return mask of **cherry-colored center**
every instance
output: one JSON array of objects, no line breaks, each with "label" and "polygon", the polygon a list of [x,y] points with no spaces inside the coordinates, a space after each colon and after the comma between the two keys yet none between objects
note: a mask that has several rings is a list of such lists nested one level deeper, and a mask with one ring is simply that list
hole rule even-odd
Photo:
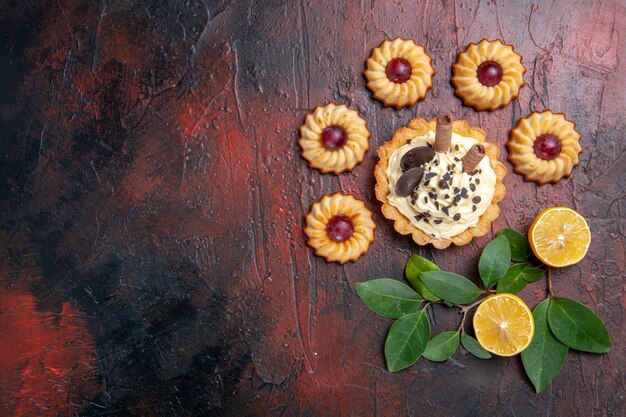
[{"label": "cherry-colored center", "polygon": [[388,79],[393,82],[400,84],[406,82],[410,78],[412,71],[410,63],[406,60],[402,58],[394,58],[386,64],[385,72]]},{"label": "cherry-colored center", "polygon": [[339,126],[333,125],[323,128],[322,135],[322,140],[326,148],[330,150],[335,150],[342,147],[346,143],[347,139],[347,135],[345,129]]},{"label": "cherry-colored center", "polygon": [[538,137],[534,142],[533,149],[534,147],[534,153],[540,158],[544,160],[550,160],[554,159],[559,156],[562,148],[560,140],[556,137],[552,135],[548,134],[543,134]]},{"label": "cherry-colored center", "polygon": [[334,215],[328,223],[327,228],[327,232],[330,238],[334,241],[339,242],[343,242],[349,239],[353,235],[354,231],[353,223],[351,219],[344,215]]},{"label": "cherry-colored center", "polygon": [[488,87],[492,87],[498,84],[502,80],[503,76],[502,68],[497,62],[491,61],[488,61],[481,63],[477,70],[477,76],[480,83]]}]

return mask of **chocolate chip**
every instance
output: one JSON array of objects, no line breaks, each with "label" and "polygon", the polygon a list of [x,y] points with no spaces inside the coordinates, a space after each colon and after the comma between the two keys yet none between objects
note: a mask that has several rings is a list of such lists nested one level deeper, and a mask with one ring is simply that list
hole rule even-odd
[{"label": "chocolate chip", "polygon": [[445,194],[444,197],[444,199],[449,199],[450,195],[449,197],[449,194]]},{"label": "chocolate chip", "polygon": [[428,211],[424,212],[423,211],[422,215],[424,218],[428,218],[431,217],[431,213]]},{"label": "chocolate chip", "polygon": [[471,176],[472,174],[472,176],[477,174],[478,172],[479,171],[475,169],[475,170],[470,173]]},{"label": "chocolate chip", "polygon": [[422,216],[420,215],[416,215],[415,217],[414,215],[415,220],[419,222],[421,219],[422,221]]},{"label": "chocolate chip", "polygon": [[459,146],[457,145],[455,145],[455,151],[459,151]]},{"label": "chocolate chip", "polygon": [[449,186],[446,180],[444,179],[442,179],[438,181],[438,187],[441,189],[447,189]]},{"label": "chocolate chip", "polygon": [[431,148],[427,146],[421,146],[412,149],[405,153],[402,158],[400,164],[402,172],[407,171],[412,168],[418,167],[430,161],[435,155],[435,151]]},{"label": "chocolate chip", "polygon": [[454,157],[455,162],[459,162],[462,160],[458,158],[459,157]]},{"label": "chocolate chip", "polygon": [[429,192],[428,195],[431,199],[436,200],[437,198],[437,194],[433,193],[434,192]]},{"label": "chocolate chip", "polygon": [[457,203],[461,200],[461,196],[462,195],[458,194],[454,197],[453,201],[456,203]]},{"label": "chocolate chip", "polygon": [[456,213],[453,217],[453,220],[456,221],[460,220],[461,216],[461,214],[460,213]]},{"label": "chocolate chip", "polygon": [[434,222],[436,224],[441,224],[442,222],[442,220],[440,219],[435,219]]},{"label": "chocolate chip", "polygon": [[406,197],[410,195],[419,184],[423,175],[424,170],[420,167],[416,167],[408,170],[401,176],[396,184],[395,189],[396,194],[401,197]]},{"label": "chocolate chip", "polygon": [[480,184],[480,179],[478,178],[476,178],[475,182],[476,180],[476,184]]},{"label": "chocolate chip", "polygon": [[446,215],[449,215],[449,207],[442,207],[441,211]]},{"label": "chocolate chip", "polygon": [[430,182],[430,180],[426,180],[428,181],[425,181],[424,185],[427,186],[429,186]]},{"label": "chocolate chip", "polygon": [[475,191],[476,190],[476,186],[472,183],[471,182],[469,186],[471,191]]},{"label": "chocolate chip", "polygon": [[472,207],[472,211],[475,212],[477,208],[474,204]]},{"label": "chocolate chip", "polygon": [[476,204],[480,203],[481,199],[481,197],[479,196],[475,196],[474,198],[473,196],[472,202]]},{"label": "chocolate chip", "polygon": [[439,209],[439,204],[437,200],[436,202],[435,200],[434,205],[437,210]]},{"label": "chocolate chip", "polygon": [[455,194],[459,192],[460,191],[458,187],[454,187],[453,191]]},{"label": "chocolate chip", "polygon": [[451,174],[448,172],[446,172],[442,177],[442,179],[447,181],[448,180],[451,178]]},{"label": "chocolate chip", "polygon": [[468,197],[468,191],[464,186],[461,191],[461,194],[460,194],[462,198],[467,199]]},{"label": "chocolate chip", "polygon": [[426,196],[424,196],[424,203],[428,203],[428,197]]}]

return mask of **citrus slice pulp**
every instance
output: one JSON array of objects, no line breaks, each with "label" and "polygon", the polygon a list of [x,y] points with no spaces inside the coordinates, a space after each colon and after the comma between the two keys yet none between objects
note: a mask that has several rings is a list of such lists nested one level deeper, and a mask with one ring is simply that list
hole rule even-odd
[{"label": "citrus slice pulp", "polygon": [[501,293],[486,298],[478,307],[474,316],[473,322],[476,338],[482,347],[493,354],[501,356],[512,356],[520,353],[528,347],[533,339],[535,326],[531,310],[519,297],[511,294]]},{"label": "citrus slice pulp", "polygon": [[528,235],[530,245],[535,255],[544,264],[554,267],[563,267],[577,263],[584,257],[587,252],[591,238],[590,230],[586,221],[580,214],[568,207],[553,207],[540,212],[531,225]]}]

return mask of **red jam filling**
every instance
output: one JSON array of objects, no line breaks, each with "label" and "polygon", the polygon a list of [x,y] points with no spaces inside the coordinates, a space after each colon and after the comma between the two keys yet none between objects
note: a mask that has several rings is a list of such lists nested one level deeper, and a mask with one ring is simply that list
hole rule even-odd
[{"label": "red jam filling", "polygon": [[388,79],[393,82],[399,84],[406,82],[410,78],[412,71],[410,63],[406,60],[402,58],[394,58],[386,65],[385,72]]},{"label": "red jam filling", "polygon": [[328,223],[327,228],[327,232],[329,236],[333,241],[338,242],[343,242],[349,239],[354,234],[354,229],[352,220],[348,217],[340,214],[341,215],[334,215]]},{"label": "red jam filling", "polygon": [[480,83],[488,87],[492,87],[498,84],[502,80],[503,76],[502,68],[497,62],[491,61],[488,61],[481,63],[477,70],[477,76]]},{"label": "red jam filling", "polygon": [[534,147],[534,153],[540,158],[544,160],[550,160],[554,159],[559,156],[562,148],[561,143],[559,139],[553,135],[547,134],[543,134],[538,137],[534,142],[533,149]]},{"label": "red jam filling", "polygon": [[346,143],[347,139],[347,135],[346,131],[341,126],[332,125],[323,129],[322,134],[322,140],[325,147],[330,150],[335,150],[340,148]]}]

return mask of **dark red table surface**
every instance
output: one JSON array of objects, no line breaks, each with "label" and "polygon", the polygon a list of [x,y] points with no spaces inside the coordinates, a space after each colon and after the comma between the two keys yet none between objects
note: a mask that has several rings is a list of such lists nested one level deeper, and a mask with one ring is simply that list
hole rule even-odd
[{"label": "dark red table surface", "polygon": [[[624,304],[626,185],[626,7],[624,2],[430,1],[100,1],[59,0],[55,1],[4,1],[0,6],[0,398],[0,415],[7,416],[485,416],[625,416]],[[421,362],[395,375],[386,371],[382,348],[391,321],[376,316],[361,303],[353,290],[354,283],[383,276],[401,279],[404,265],[411,253],[429,257],[445,268],[475,279],[478,254],[494,234],[442,251],[420,246],[397,234],[381,213],[373,193],[375,149],[412,118],[447,112],[483,128],[505,157],[508,132],[521,116],[547,108],[564,113],[577,124],[585,151],[571,178],[541,188],[512,172],[505,178],[508,194],[492,232],[509,226],[525,232],[539,210],[559,204],[573,207],[588,219],[593,235],[588,255],[580,264],[554,272],[555,293],[579,299],[599,313],[612,335],[613,349],[606,355],[570,353],[561,374],[543,394],[535,394],[517,358],[482,361],[461,350],[446,363]],[[515,45],[527,70],[519,99],[497,112],[477,112],[461,104],[450,84],[451,65],[460,50],[485,37]],[[308,111],[330,101],[347,104],[365,117],[372,135],[364,162],[348,175],[320,175],[299,156],[298,129]],[[371,250],[355,263],[328,264],[304,244],[303,217],[315,199],[340,190],[364,198],[378,226]],[[365,88],[363,65],[372,48],[397,35],[425,45],[436,70],[433,89],[416,107],[400,110],[382,107]],[[435,332],[457,325],[457,313],[436,307],[431,317]],[[546,295],[545,280],[520,293],[532,308]]]}]

